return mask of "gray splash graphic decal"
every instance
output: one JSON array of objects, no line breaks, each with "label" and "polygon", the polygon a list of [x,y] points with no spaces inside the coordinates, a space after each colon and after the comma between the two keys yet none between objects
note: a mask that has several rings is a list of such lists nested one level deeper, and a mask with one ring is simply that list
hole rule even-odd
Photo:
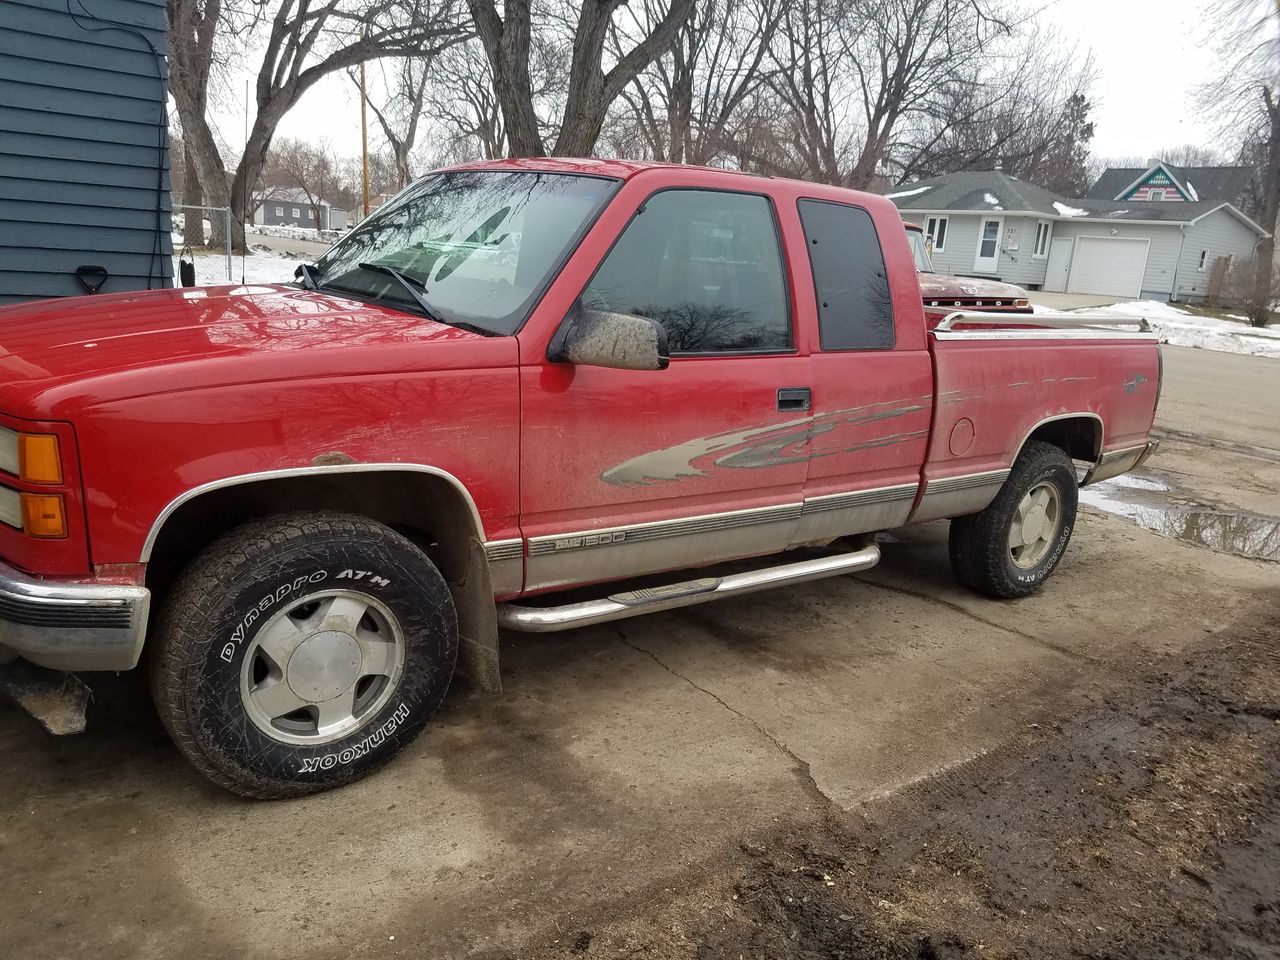
[{"label": "gray splash graphic decal", "polygon": [[650,484],[710,475],[713,468],[761,468],[809,461],[838,454],[924,439],[928,434],[928,428],[857,440],[822,452],[806,453],[802,447],[816,438],[844,429],[879,423],[930,409],[928,396],[915,401],[898,400],[866,405],[825,414],[695,438],[671,447],[642,454],[604,471],[599,478],[604,482],[616,485]]}]

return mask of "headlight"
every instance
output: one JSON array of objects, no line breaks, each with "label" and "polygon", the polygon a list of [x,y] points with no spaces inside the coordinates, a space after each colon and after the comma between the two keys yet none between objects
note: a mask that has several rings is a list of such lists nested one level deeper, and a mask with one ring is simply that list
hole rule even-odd
[{"label": "headlight", "polygon": [[61,464],[57,436],[50,434],[22,433],[0,426],[0,469],[28,482],[44,484],[59,484],[62,480]]},{"label": "headlight", "polygon": [[21,498],[19,492],[7,487],[0,486],[0,522],[21,530],[23,525]]},{"label": "headlight", "polygon": [[[21,432],[0,426],[0,470],[17,477],[25,483],[45,485],[62,484],[63,476],[57,435]],[[62,493],[21,491],[0,484],[0,522],[21,530],[29,536],[44,539],[59,539],[67,536],[66,507]]]}]

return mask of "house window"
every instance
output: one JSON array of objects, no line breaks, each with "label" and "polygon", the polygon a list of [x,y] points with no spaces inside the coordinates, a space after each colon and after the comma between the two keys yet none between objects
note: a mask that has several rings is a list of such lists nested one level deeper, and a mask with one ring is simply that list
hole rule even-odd
[{"label": "house window", "polygon": [[1042,259],[1047,257],[1051,233],[1052,224],[1048,221],[1039,221],[1037,225],[1037,229],[1033,253],[1034,258]]},{"label": "house window", "polygon": [[1198,271],[1204,271],[1207,265],[1209,254],[1208,250],[1202,250],[1199,257],[1198,266]]},{"label": "house window", "polygon": [[284,213],[284,209],[280,206],[275,206],[275,215],[279,217],[283,217]]},{"label": "house window", "polygon": [[926,236],[929,240],[931,245],[931,252],[940,253],[944,251],[948,222],[948,217],[928,217],[926,223]]},{"label": "house window", "polygon": [[295,220],[300,219],[301,213],[300,208],[292,208],[292,216]]},{"label": "house window", "polygon": [[1165,201],[1165,190],[1162,188],[1150,188],[1148,192],[1148,200],[1155,201]]},{"label": "house window", "polygon": [[310,221],[315,219],[314,209],[307,209],[307,216]]}]

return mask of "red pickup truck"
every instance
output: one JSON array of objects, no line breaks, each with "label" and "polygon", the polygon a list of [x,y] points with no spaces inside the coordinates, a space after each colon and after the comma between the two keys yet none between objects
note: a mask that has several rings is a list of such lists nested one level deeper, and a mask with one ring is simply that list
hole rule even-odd
[{"label": "red pickup truck", "polygon": [[405,190],[287,285],[187,289],[39,302],[0,311],[0,653],[60,671],[129,670],[146,659],[156,707],[179,749],[212,781],[249,797],[291,797],[346,783],[380,765],[424,726],[459,667],[484,689],[498,688],[498,630],[558,630],[872,567],[879,559],[876,531],[950,517],[950,559],[964,584],[998,598],[1020,597],[1038,588],[1064,555],[1076,515],[1078,475],[1088,482],[1129,470],[1148,454],[1162,367],[1154,337],[1112,329],[967,329],[953,321],[927,332],[912,254],[896,208],[877,196],[806,183],[682,166],[544,159],[487,163],[432,173]]}]

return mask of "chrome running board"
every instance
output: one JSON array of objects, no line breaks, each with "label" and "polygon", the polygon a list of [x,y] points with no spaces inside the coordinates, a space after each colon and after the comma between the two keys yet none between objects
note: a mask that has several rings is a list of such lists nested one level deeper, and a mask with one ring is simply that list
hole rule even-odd
[{"label": "chrome running board", "polygon": [[552,632],[591,625],[755,592],[771,588],[857,572],[874,567],[880,560],[880,548],[874,544],[856,551],[717,577],[702,578],[659,587],[623,592],[601,599],[550,607],[535,607],[506,603],[497,604],[498,625],[508,629],[526,632]]}]

